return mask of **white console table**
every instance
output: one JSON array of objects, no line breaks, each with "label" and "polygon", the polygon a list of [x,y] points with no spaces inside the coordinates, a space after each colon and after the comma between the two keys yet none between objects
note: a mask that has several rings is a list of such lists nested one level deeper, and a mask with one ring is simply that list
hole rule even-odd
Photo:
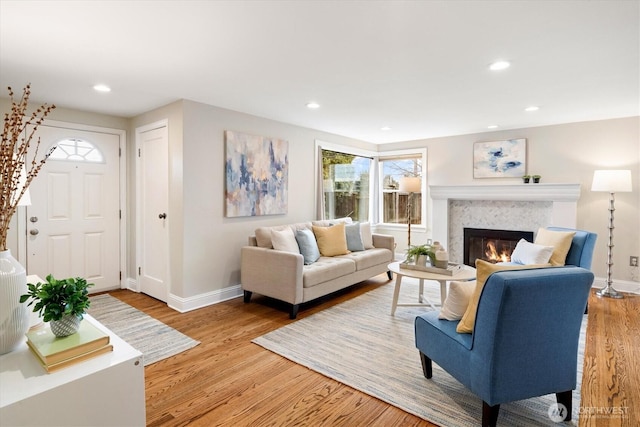
[{"label": "white console table", "polygon": [[142,361],[142,353],[132,347],[89,315],[85,315],[85,321],[89,321],[109,334],[113,347],[113,351],[78,363],[52,373],[47,373],[35,356],[27,347],[26,340],[13,352],[0,356],[0,425],[7,426],[146,426],[144,368]]}]

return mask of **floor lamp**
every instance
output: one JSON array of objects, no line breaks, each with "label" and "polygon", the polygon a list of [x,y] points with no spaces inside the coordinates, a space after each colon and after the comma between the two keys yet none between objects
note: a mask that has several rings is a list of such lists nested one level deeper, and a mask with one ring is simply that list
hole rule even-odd
[{"label": "floor lamp", "polygon": [[411,244],[411,216],[413,193],[417,193],[421,192],[421,177],[403,177],[400,179],[399,190],[402,193],[408,193],[408,197],[407,208],[408,216],[407,220],[408,226],[408,240],[407,247],[410,248]]},{"label": "floor lamp", "polygon": [[623,295],[614,289],[612,285],[612,259],[613,241],[614,219],[614,210],[615,192],[632,192],[631,170],[595,170],[591,190],[598,192],[610,192],[609,217],[608,254],[607,269],[607,279],[605,287],[596,292],[597,297],[623,298]]}]

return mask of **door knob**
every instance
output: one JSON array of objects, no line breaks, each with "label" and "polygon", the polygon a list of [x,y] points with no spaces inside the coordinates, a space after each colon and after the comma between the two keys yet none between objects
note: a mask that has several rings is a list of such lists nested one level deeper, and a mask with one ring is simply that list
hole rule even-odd
[{"label": "door knob", "polygon": [[30,232],[31,235],[35,236],[39,234],[39,230],[37,229],[31,229]]},{"label": "door knob", "polygon": [[158,215],[159,219],[166,219],[167,216],[166,213],[162,213]]},{"label": "door knob", "polygon": [[38,218],[36,216],[32,216],[31,218],[30,216],[30,222],[34,223],[38,221]]}]

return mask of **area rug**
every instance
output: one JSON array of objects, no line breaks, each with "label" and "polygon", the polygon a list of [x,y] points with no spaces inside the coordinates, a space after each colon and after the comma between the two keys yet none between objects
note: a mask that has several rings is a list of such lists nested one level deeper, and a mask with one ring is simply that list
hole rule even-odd
[{"label": "area rug", "polygon": [[91,304],[88,313],[129,344],[143,354],[143,364],[146,366],[180,353],[198,345],[199,341],[194,340],[154,318],[107,294],[90,297]]},{"label": "area rug", "polygon": [[[419,354],[414,343],[414,318],[429,309],[424,307],[398,307],[394,316],[390,315],[391,304],[394,284],[387,284],[365,294],[297,321],[253,340],[257,344],[284,357],[426,420],[441,426],[477,426],[481,417],[483,403],[455,379],[434,363],[432,379],[428,380],[423,376]],[[511,426],[551,426],[556,425],[548,416],[550,406],[555,402],[555,394],[501,405],[498,425]],[[400,302],[417,302],[417,281],[405,278],[402,285]],[[439,287],[437,283],[426,281],[425,294],[433,301],[439,302]],[[581,378],[586,322],[586,315],[582,327],[578,363],[578,382]],[[577,425],[579,407],[580,383],[573,393],[573,407],[572,424]]]}]

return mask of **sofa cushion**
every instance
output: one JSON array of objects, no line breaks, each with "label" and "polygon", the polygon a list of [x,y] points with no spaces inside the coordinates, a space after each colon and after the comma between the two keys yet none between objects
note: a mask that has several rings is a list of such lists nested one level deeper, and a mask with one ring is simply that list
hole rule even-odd
[{"label": "sofa cushion", "polygon": [[361,235],[361,231],[360,224],[357,222],[350,224],[345,224],[345,231],[348,251],[363,251],[365,250],[363,242]]},{"label": "sofa cushion", "polygon": [[550,259],[551,265],[558,266],[564,266],[568,252],[571,246],[572,240],[575,234],[575,231],[568,232],[554,231],[543,228],[540,228],[537,233],[534,243],[539,245],[552,246],[554,249]]},{"label": "sofa cushion", "polygon": [[373,249],[369,249],[365,251],[356,252],[352,252],[348,254],[339,256],[341,258],[352,260],[355,264],[357,272],[380,264],[392,262],[393,258],[392,252],[384,248],[375,248]]},{"label": "sofa cushion", "polygon": [[324,227],[328,227],[332,225],[334,225],[338,223],[343,223],[347,224],[352,223],[352,219],[349,217],[342,217],[344,218],[340,218],[325,220],[316,220],[311,222],[311,225],[315,226]]},{"label": "sofa cushion", "polygon": [[476,287],[465,312],[456,329],[457,333],[473,333],[478,304],[484,286],[490,275],[495,272],[506,270],[517,270],[539,268],[547,267],[550,265],[505,265],[493,264],[477,258],[476,263]]},{"label": "sofa cushion", "polygon": [[524,239],[520,239],[511,255],[511,262],[518,264],[544,264],[548,263],[552,254],[554,249],[553,246],[547,246],[535,244],[528,242]]},{"label": "sofa cushion", "polygon": [[307,288],[356,272],[355,263],[351,260],[339,257],[326,257],[322,256],[314,264],[303,266],[303,287]]},{"label": "sofa cushion", "polygon": [[295,236],[300,252],[303,256],[304,260],[304,264],[309,265],[315,262],[320,258],[320,254],[315,237],[314,233],[310,230],[305,229],[303,230],[297,230]]},{"label": "sofa cushion", "polygon": [[468,281],[464,282],[458,281],[451,281],[449,285],[449,291],[437,318],[452,321],[460,320],[465,313],[476,286],[476,281]]},{"label": "sofa cushion", "polygon": [[340,223],[335,225],[327,227],[316,226],[312,226],[321,255],[328,257],[345,254],[349,252],[347,246],[345,230],[345,223]]},{"label": "sofa cushion", "polygon": [[271,230],[271,237],[273,248],[276,250],[295,253],[300,253],[298,245],[294,234],[291,228],[286,228],[282,230]]},{"label": "sofa cushion", "polygon": [[273,248],[271,237],[271,230],[281,231],[288,228],[294,232],[301,229],[311,229],[311,222],[305,222],[303,223],[298,223],[286,225],[282,225],[269,227],[260,227],[255,230],[256,243],[258,247],[267,248]]},{"label": "sofa cushion", "polygon": [[373,242],[373,238],[372,234],[371,225],[369,222],[362,222],[360,224],[361,238],[362,236],[363,245],[365,249],[370,249],[374,248]]}]

